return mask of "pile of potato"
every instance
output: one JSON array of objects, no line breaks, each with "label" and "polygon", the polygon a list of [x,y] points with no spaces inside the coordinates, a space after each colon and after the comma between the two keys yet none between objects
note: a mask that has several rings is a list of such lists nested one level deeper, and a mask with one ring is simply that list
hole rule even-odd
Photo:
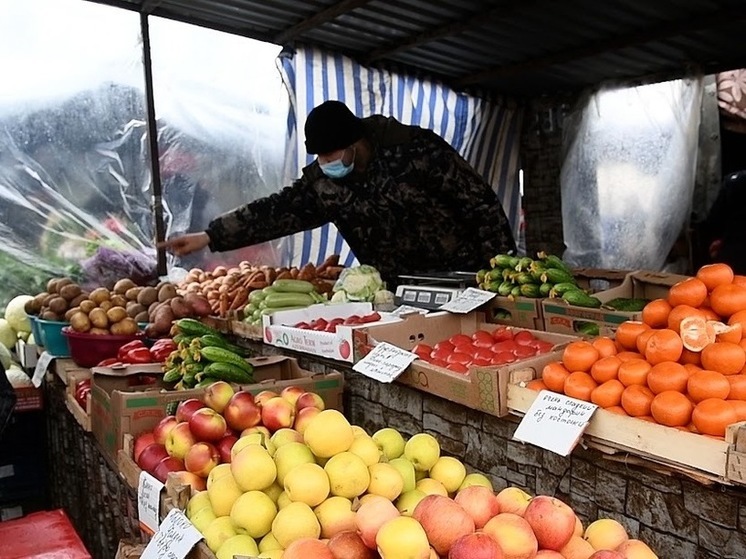
[{"label": "pile of potato", "polygon": [[143,288],[146,292],[148,298],[153,300],[148,309],[148,324],[145,329],[145,334],[149,337],[154,338],[169,335],[173,321],[183,318],[198,318],[211,314],[211,306],[205,297],[197,293],[186,293],[182,296],[178,293],[175,285],[169,282],[163,282],[154,288],[152,287]]},{"label": "pile of potato", "polygon": [[89,294],[82,290],[80,286],[68,277],[51,279],[47,282],[46,291],[39,293],[26,303],[25,310],[27,314],[37,316],[43,320],[58,321],[63,321],[68,310],[77,307],[84,300],[88,298]]}]

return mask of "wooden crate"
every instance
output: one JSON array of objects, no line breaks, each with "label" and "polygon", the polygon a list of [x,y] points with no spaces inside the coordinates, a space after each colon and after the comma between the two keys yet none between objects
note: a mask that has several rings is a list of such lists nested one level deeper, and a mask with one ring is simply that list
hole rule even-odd
[{"label": "wooden crate", "polygon": [[117,465],[120,476],[124,479],[128,486],[134,489],[138,489],[141,470],[135,462],[133,457],[134,437],[130,434],[124,434],[123,448],[118,451],[117,456]]},{"label": "wooden crate", "polygon": [[51,366],[59,379],[67,386],[69,383],[69,375],[72,373],[78,373],[89,370],[88,368],[80,367],[73,360],[66,358],[55,358]]},{"label": "wooden crate", "polygon": [[90,369],[79,369],[77,370],[68,372],[66,376],[67,382],[65,392],[65,405],[81,427],[87,432],[91,432],[91,397],[87,398],[86,409],[83,409],[75,398],[75,390],[77,383],[83,380],[91,378],[92,374]]},{"label": "wooden crate", "polygon": [[[631,417],[622,416],[599,408],[594,414],[584,434],[583,444],[597,449],[611,456],[623,454],[625,462],[631,462],[628,455],[632,455],[632,462],[650,463],[669,471],[673,470],[700,481],[712,481],[728,484],[746,484],[746,423],[733,425],[729,429],[729,438],[722,440],[684,431]],[[550,362],[551,358],[533,360],[532,366],[524,367],[519,366],[504,369],[502,374],[507,375],[507,406],[510,412],[517,415],[524,415],[538,395],[537,391],[526,388],[525,383],[540,376],[543,365]]]}]

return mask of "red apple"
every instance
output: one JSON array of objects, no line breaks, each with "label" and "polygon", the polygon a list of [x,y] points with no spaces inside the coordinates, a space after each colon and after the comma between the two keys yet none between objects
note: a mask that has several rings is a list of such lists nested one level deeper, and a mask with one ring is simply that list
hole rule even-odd
[{"label": "red apple", "polygon": [[522,517],[513,513],[501,513],[488,521],[482,530],[497,541],[506,557],[518,559],[529,559],[534,557],[538,550],[538,542],[528,522]]},{"label": "red apple", "polygon": [[222,438],[216,443],[216,447],[219,453],[221,463],[231,463],[231,449],[235,443],[239,439],[234,435],[227,435]]},{"label": "red apple", "polygon": [[160,461],[168,457],[168,453],[164,445],[156,443],[153,443],[147,447],[141,452],[136,461],[137,465],[143,470],[152,474]]},{"label": "red apple", "polygon": [[531,500],[531,496],[520,488],[511,486],[500,491],[496,496],[500,509],[500,513],[513,513],[522,516]]},{"label": "red apple", "polygon": [[182,460],[191,446],[197,442],[189,427],[189,423],[185,422],[181,422],[176,425],[169,433],[165,444],[167,452],[171,456]]},{"label": "red apple", "polygon": [[160,421],[156,426],[153,431],[155,442],[164,445],[169,432],[179,422],[174,415],[169,415],[160,420]]},{"label": "red apple", "polygon": [[205,407],[205,405],[199,400],[195,398],[190,398],[179,403],[175,415],[178,422],[188,422],[194,412]]},{"label": "red apple", "polygon": [[504,555],[498,543],[490,536],[481,532],[475,532],[461,537],[454,542],[448,554],[448,559],[504,559]]},{"label": "red apple", "polygon": [[261,406],[268,400],[275,397],[277,397],[280,395],[278,393],[270,390],[263,390],[256,394],[255,399],[256,403]]},{"label": "red apple", "polygon": [[231,385],[224,381],[218,381],[211,384],[207,387],[203,398],[206,405],[218,413],[222,413],[228,403],[235,393],[235,391]]},{"label": "red apple", "polygon": [[157,479],[163,483],[167,482],[168,474],[171,472],[176,472],[184,470],[184,465],[183,461],[170,455],[159,462],[152,474]]},{"label": "red apple", "polygon": [[261,409],[256,403],[254,397],[250,392],[240,391],[235,394],[230,400],[223,411],[223,415],[229,427],[239,432],[256,425],[261,421]]},{"label": "red apple", "polygon": [[154,436],[153,432],[146,432],[137,436],[134,442],[133,449],[133,458],[136,464],[139,456],[146,447],[156,442]]},{"label": "red apple", "polygon": [[269,439],[271,436],[269,429],[262,425],[256,425],[256,426],[248,428],[244,430],[239,434],[239,438],[247,436],[254,433],[260,433],[264,435],[265,439]]},{"label": "red apple", "polygon": [[455,502],[462,506],[467,513],[471,516],[474,521],[476,529],[480,529],[486,524],[488,520],[495,516],[500,512],[498,503],[492,490],[484,486],[475,485],[466,487],[458,491],[454,499]]},{"label": "red apple", "polygon": [[598,550],[591,555],[588,559],[625,559],[624,555],[616,551],[610,550]]},{"label": "red apple", "polygon": [[172,474],[179,481],[181,485],[190,485],[192,489],[192,495],[199,491],[203,491],[206,490],[206,479],[187,471],[177,471]]},{"label": "red apple", "polygon": [[336,533],[328,542],[328,547],[335,559],[379,559],[378,554],[366,546],[360,536],[355,531],[347,530]]},{"label": "red apple", "polygon": [[296,403],[296,410],[298,411],[304,408],[309,407],[315,407],[322,411],[325,409],[325,404],[323,398],[319,394],[312,392],[304,392],[297,398]]},{"label": "red apple", "polygon": [[335,559],[328,547],[326,543],[318,539],[309,537],[293,540],[284,551],[282,555],[283,559]]},{"label": "red apple", "polygon": [[533,498],[528,505],[524,513],[523,517],[529,524],[533,530],[541,549],[558,551],[564,547],[573,535],[576,523],[576,515],[570,507],[558,499],[548,496],[541,495]]},{"label": "red apple", "polygon": [[189,427],[197,441],[201,441],[214,442],[220,440],[226,433],[227,426],[225,418],[217,412],[210,408],[203,408],[196,411],[191,417],[189,421]]},{"label": "red apple", "polygon": [[322,411],[315,407],[308,407],[300,409],[297,413],[296,413],[292,428],[302,435],[305,431],[308,424],[312,419]]},{"label": "red apple", "polygon": [[295,407],[287,400],[281,397],[275,397],[266,401],[261,408],[261,420],[263,424],[271,433],[281,428],[287,428],[292,427],[295,416]]},{"label": "red apple", "polygon": [[280,393],[280,397],[284,398],[290,402],[294,407],[298,399],[305,391],[304,389],[298,386],[294,385],[290,385],[283,388]]},{"label": "red apple", "polygon": [[184,458],[184,463],[186,470],[199,476],[204,478],[208,476],[209,472],[220,463],[220,454],[215,446],[207,442],[198,442],[189,448]]},{"label": "red apple", "polygon": [[431,545],[439,555],[446,556],[454,543],[461,537],[475,532],[475,523],[471,516],[465,511],[463,507],[451,499],[440,495],[428,495],[419,502],[412,513],[412,517],[420,523],[425,531]]},{"label": "red apple", "polygon": [[355,524],[357,532],[365,545],[372,550],[376,550],[376,537],[382,525],[391,519],[397,517],[401,514],[392,502],[386,498],[378,495],[369,495],[357,510],[355,516]]}]

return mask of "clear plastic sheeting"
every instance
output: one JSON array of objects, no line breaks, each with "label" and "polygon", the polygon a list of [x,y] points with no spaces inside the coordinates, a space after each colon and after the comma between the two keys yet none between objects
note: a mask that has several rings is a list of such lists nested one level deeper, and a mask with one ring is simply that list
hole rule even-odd
[{"label": "clear plastic sheeting", "polygon": [[624,89],[608,88],[596,93],[567,119],[564,142],[565,154],[561,174],[562,207],[564,238],[567,248],[563,258],[572,265],[605,268],[662,270],[673,245],[690,215],[695,179],[702,85],[702,79],[686,79]]},{"label": "clear plastic sheeting", "polygon": [[[133,12],[77,0],[28,0],[0,3],[0,59],[4,60],[0,91],[0,302],[0,308],[15,294],[40,292],[49,276],[72,275],[87,284],[106,284],[115,275],[144,278],[155,275],[156,253],[139,16]],[[281,187],[287,100],[274,62],[280,47],[151,17],[151,38],[166,236],[203,230],[212,218],[243,203],[272,193]],[[171,265],[212,267],[245,259],[279,266],[284,256],[284,240],[231,253],[213,254],[207,250]]]}]

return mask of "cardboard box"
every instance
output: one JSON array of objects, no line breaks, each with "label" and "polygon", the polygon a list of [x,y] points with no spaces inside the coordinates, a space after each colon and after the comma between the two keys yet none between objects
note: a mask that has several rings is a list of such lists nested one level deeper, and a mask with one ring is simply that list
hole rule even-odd
[{"label": "cardboard box", "polygon": [[91,432],[91,404],[92,396],[87,399],[86,408],[82,408],[75,398],[76,387],[79,382],[91,378],[92,374],[91,370],[73,371],[67,375],[68,383],[66,387],[65,405],[84,431]]},{"label": "cardboard box", "polygon": [[356,359],[353,349],[353,332],[362,330],[372,325],[388,322],[398,322],[402,319],[395,316],[383,314],[380,322],[350,326],[338,325],[335,332],[322,332],[292,327],[299,322],[308,322],[320,318],[328,320],[336,318],[346,318],[354,315],[363,316],[373,312],[372,303],[345,303],[329,305],[323,304],[313,305],[303,309],[276,312],[263,318],[263,342],[279,347],[301,352],[308,353],[335,360],[354,363]]},{"label": "cardboard box", "polygon": [[61,358],[57,358],[52,361],[50,367],[60,380],[66,385],[68,384],[68,376],[74,372],[89,371],[88,368],[81,367],[74,363],[71,359]]},{"label": "cardboard box", "polygon": [[27,369],[33,369],[36,365],[40,351],[39,345],[25,343],[23,339],[18,339],[15,346],[15,351],[19,362],[22,368]]},{"label": "cardboard box", "polygon": [[[587,334],[592,335],[613,336],[619,324],[628,320],[640,320],[641,312],[624,312],[602,307],[598,309],[587,308],[569,305],[563,299],[541,299],[543,319],[543,329],[550,332],[581,335],[584,327],[595,323],[599,334]],[[636,271],[628,274],[620,286],[593,295],[604,303],[616,298],[637,298],[650,300],[667,297],[668,291],[671,286],[687,277],[681,275],[644,271]]]},{"label": "cardboard box", "polygon": [[[129,384],[139,375],[137,366],[129,368],[129,374],[102,374],[98,368],[94,368],[91,396],[91,411],[92,431],[107,459],[115,466],[117,458],[117,451],[122,448],[124,434],[129,433],[135,436],[151,429],[166,415],[165,408],[168,403],[181,401],[190,398],[201,398],[206,389],[180,390],[166,390],[162,381],[148,385]],[[298,385],[321,395],[327,407],[342,410],[343,375],[337,371],[327,374],[317,374],[301,369],[295,359],[282,356],[270,356],[248,359],[254,366],[255,384],[237,387],[255,394],[265,389],[280,390],[287,386]]]},{"label": "cardboard box", "polygon": [[544,329],[541,303],[542,299],[534,298],[520,297],[510,298],[512,297],[495,296],[483,309],[487,316],[487,322],[497,324],[502,324],[522,328],[540,330]]},{"label": "cardboard box", "polygon": [[[746,484],[746,461],[741,460],[746,454],[739,453],[738,435],[746,442],[745,422],[730,426],[725,441],[692,433],[631,417],[618,415],[600,408],[594,414],[584,434],[584,444],[601,450],[608,454],[622,453],[627,461],[633,462],[630,453],[645,461],[665,466],[700,480],[704,478],[730,484]],[[510,413],[524,415],[538,395],[537,391],[525,387],[525,383],[540,376],[545,365],[561,359],[561,351],[505,366],[500,372],[502,382],[505,386],[505,403]],[[746,445],[741,445],[742,450],[746,450]]]},{"label": "cardboard box", "polygon": [[[505,390],[500,388],[499,372],[502,366],[472,367],[467,374],[460,374],[418,359],[396,380],[401,383],[455,402],[500,417],[508,414],[507,406],[501,404],[501,395]],[[372,326],[365,330],[355,332],[355,343],[356,357],[361,358],[378,342],[387,342],[405,349],[412,349],[418,342],[431,345],[459,333],[470,335],[481,329],[492,331],[496,325],[485,322],[483,313],[474,312],[464,315],[445,313],[433,313],[426,315],[416,313],[406,316],[402,322]],[[537,338],[551,342],[560,347],[579,338],[572,336],[530,330]],[[527,330],[510,327],[516,331]]]},{"label": "cardboard box", "polygon": [[617,287],[622,284],[631,270],[616,270],[600,268],[589,268],[583,267],[573,269],[572,274],[580,288],[585,290],[589,290],[593,293],[604,291]]}]

